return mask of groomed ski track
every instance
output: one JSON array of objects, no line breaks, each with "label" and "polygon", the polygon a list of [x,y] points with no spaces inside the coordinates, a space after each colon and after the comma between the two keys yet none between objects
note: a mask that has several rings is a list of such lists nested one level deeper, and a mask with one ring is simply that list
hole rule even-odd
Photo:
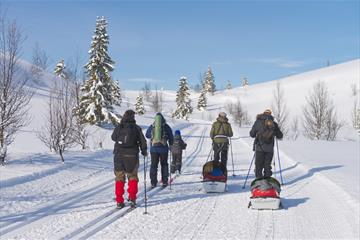
[{"label": "groomed ski track", "polygon": [[[183,170],[181,176],[175,178],[170,189],[158,187],[148,193],[148,214],[144,216],[143,195],[143,160],[140,161],[139,178],[138,208],[131,211],[127,208],[120,210],[114,210],[113,190],[112,155],[108,150],[104,156],[98,156],[99,163],[87,172],[77,175],[72,164],[69,170],[51,172],[50,174],[23,184],[4,188],[7,197],[14,197],[15,192],[23,191],[25,195],[15,197],[34,197],[39,195],[25,213],[11,212],[0,219],[1,239],[320,239],[359,239],[359,202],[347,194],[342,189],[318,172],[311,171],[294,159],[280,152],[284,182],[281,195],[284,209],[271,211],[266,210],[260,211],[248,209],[249,193],[249,184],[253,178],[253,167],[246,189],[241,189],[253,154],[251,147],[251,139],[247,138],[249,129],[235,129],[232,148],[234,155],[235,176],[232,176],[231,153],[229,148],[228,170],[229,174],[227,192],[222,194],[207,194],[202,191],[201,175],[202,167],[208,156],[212,140],[208,137],[211,125],[200,122],[192,121],[193,125],[183,130],[188,146],[187,152],[183,156]],[[275,176],[280,180],[276,165]],[[109,162],[102,168],[98,167],[104,162]]]}]

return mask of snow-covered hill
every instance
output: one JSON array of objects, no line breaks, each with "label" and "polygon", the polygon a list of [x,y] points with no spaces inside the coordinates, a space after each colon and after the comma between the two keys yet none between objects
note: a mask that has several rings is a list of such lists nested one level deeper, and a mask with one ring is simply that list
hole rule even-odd
[{"label": "snow-covered hill", "polygon": [[[281,163],[285,185],[281,194],[284,209],[277,211],[256,211],[248,209],[249,189],[241,189],[253,154],[251,149],[252,141],[248,136],[249,127],[239,127],[233,124],[235,135],[232,141],[233,158],[230,157],[228,168],[232,174],[231,160],[233,160],[235,176],[229,177],[227,192],[223,194],[205,194],[202,190],[200,174],[211,148],[211,140],[208,136],[211,123],[228,102],[240,99],[252,119],[260,112],[271,106],[272,94],[276,81],[221,91],[210,97],[207,112],[194,112],[189,121],[175,120],[168,117],[175,107],[175,91],[162,91],[164,100],[163,111],[171,127],[181,129],[189,147],[184,155],[183,174],[175,179],[171,190],[156,188],[149,193],[149,215],[143,215],[144,186],[143,162],[139,168],[140,174],[138,201],[140,206],[132,212],[114,210],[113,186],[111,129],[91,128],[92,134],[88,144],[90,149],[86,151],[75,149],[65,154],[65,164],[61,164],[57,156],[49,152],[36,136],[43,124],[47,98],[46,84],[38,90],[31,102],[32,123],[20,132],[10,149],[8,165],[0,168],[1,203],[0,226],[0,239],[188,239],[334,239],[339,238],[356,239],[360,238],[359,229],[360,168],[359,137],[350,125],[351,109],[354,99],[351,88],[352,84],[360,85],[360,59],[281,79],[291,117],[300,116],[305,97],[316,81],[320,80],[326,83],[339,115],[348,125],[341,134],[340,141],[328,142],[303,139],[279,141]],[[137,123],[144,129],[152,123],[154,114],[147,102],[147,114],[137,117]],[[124,103],[120,111],[133,107],[138,91],[125,91]],[[103,149],[97,149],[98,142],[104,138]],[[274,175],[279,179],[279,170],[276,164]],[[198,94],[193,93],[192,98],[195,106]],[[51,81],[51,74],[44,82]],[[250,180],[254,177],[251,171]]]}]

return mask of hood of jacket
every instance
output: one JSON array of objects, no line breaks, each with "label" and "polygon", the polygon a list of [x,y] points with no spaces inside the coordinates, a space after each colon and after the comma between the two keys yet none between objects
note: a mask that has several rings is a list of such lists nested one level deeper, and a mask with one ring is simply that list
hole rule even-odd
[{"label": "hood of jacket", "polygon": [[160,116],[161,118],[162,124],[165,124],[166,122],[166,121],[163,115],[159,112],[159,113],[156,114],[156,116]]},{"label": "hood of jacket", "polygon": [[258,120],[266,120],[267,119],[274,120],[274,117],[272,115],[261,113],[263,114],[258,114],[256,118]]},{"label": "hood of jacket", "polygon": [[217,119],[217,121],[223,123],[228,122],[228,119],[225,117],[221,117],[220,115]]}]

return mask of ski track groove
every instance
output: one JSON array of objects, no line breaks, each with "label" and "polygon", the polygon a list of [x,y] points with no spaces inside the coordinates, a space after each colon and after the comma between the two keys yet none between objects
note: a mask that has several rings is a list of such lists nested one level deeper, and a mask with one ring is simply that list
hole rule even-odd
[{"label": "ski track groove", "polygon": [[213,214],[216,208],[216,207],[219,197],[220,194],[216,194],[218,195],[216,196],[213,204],[211,208],[211,211],[207,211],[209,212],[207,216],[201,224],[202,225],[198,226],[196,230],[195,229],[190,239],[198,239],[197,236],[202,234],[205,229],[210,218]]},{"label": "ski track groove", "polygon": [[[73,179],[69,179],[70,181],[65,183],[61,185],[56,185],[56,186],[44,191],[42,191],[36,196],[42,196],[41,201],[42,199],[42,201],[31,206],[32,209],[42,204],[44,204],[44,202],[48,202],[50,197],[50,200],[55,201],[58,197],[57,195],[45,196],[55,192],[55,193],[59,190],[64,189],[70,186],[70,187],[73,186],[78,183],[82,182],[86,179],[96,176],[105,172],[105,168],[103,169],[91,172],[83,176],[75,175],[77,176]],[[20,214],[19,211],[14,211],[16,212],[11,212],[7,214]],[[7,217],[0,217],[0,222],[5,218]],[[25,203],[21,202],[17,202],[16,204],[21,204],[21,203],[25,204],[26,202]],[[21,188],[28,189],[25,185]],[[1,228],[4,226],[0,226]],[[66,177],[65,180],[67,179]],[[78,189],[80,188],[75,188]]]},{"label": "ski track groove", "polygon": [[[90,231],[83,236],[77,237],[80,239],[87,239],[92,236],[99,232],[117,220],[118,220],[134,210],[129,207],[124,207],[126,208],[119,210],[122,212],[115,215],[112,219],[108,220],[104,223]],[[107,218],[111,216],[116,213],[120,211],[115,209],[110,211],[91,221],[86,225],[81,227],[75,231],[67,235],[61,239],[66,239],[73,238],[78,235],[85,231],[87,231],[94,226],[98,225],[99,221],[103,221]],[[203,129],[201,136],[202,136],[199,140],[200,143],[196,145],[195,150],[188,156],[186,161],[184,161],[184,169],[193,161],[201,148],[206,130],[207,129]],[[148,193],[147,198],[152,197],[168,187],[162,188],[155,188],[146,192]],[[140,201],[138,202],[138,206],[144,202],[144,190],[142,190],[139,195],[141,196]],[[193,128],[193,132],[197,130],[199,127]],[[176,175],[173,179],[175,182]]]}]

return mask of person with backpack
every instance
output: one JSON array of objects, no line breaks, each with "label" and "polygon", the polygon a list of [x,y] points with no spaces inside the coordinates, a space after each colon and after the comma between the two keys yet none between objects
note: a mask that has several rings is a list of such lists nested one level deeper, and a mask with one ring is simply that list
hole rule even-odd
[{"label": "person with backpack", "polygon": [[168,185],[169,169],[168,159],[169,145],[173,145],[173,137],[172,130],[161,113],[157,113],[155,116],[154,123],[147,128],[146,137],[149,139],[151,139],[150,144],[151,163],[150,168],[150,174],[151,184],[152,188],[156,187],[158,182],[157,175],[158,166],[160,161],[161,169],[161,176],[162,186],[165,187]]},{"label": "person with backpack", "polygon": [[187,145],[182,139],[180,130],[176,130],[174,135],[174,139],[173,143],[171,147],[172,158],[171,169],[171,173],[173,174],[176,172],[177,175],[181,174],[182,158],[182,152],[185,148],[186,150]]},{"label": "person with backpack", "polygon": [[141,149],[141,153],[143,156],[147,156],[147,143],[140,127],[136,124],[135,117],[135,112],[132,110],[127,110],[122,117],[120,124],[117,125],[112,134],[111,138],[115,142],[114,149],[114,164],[115,184],[115,197],[117,204],[117,208],[121,208],[125,207],[123,193],[124,195],[124,187],[126,180],[126,176],[128,179],[128,186],[127,190],[128,194],[128,199],[132,207],[136,207],[136,197],[138,190],[138,178],[139,156],[139,148]]},{"label": "person with backpack", "polygon": [[210,136],[213,142],[214,160],[214,165],[218,165],[220,158],[221,160],[221,164],[222,162],[226,168],[227,164],[228,151],[229,143],[229,138],[233,136],[233,133],[232,128],[226,116],[227,116],[225,112],[220,112],[217,119],[212,125],[211,131],[210,132]]},{"label": "person with backpack", "polygon": [[254,142],[255,160],[255,178],[266,178],[272,176],[271,163],[273,158],[274,150],[274,138],[282,139],[283,135],[277,124],[274,120],[274,117],[270,114],[272,113],[270,109],[266,109],[262,114],[258,114],[255,123],[254,123],[250,132],[250,137],[255,138]]}]

